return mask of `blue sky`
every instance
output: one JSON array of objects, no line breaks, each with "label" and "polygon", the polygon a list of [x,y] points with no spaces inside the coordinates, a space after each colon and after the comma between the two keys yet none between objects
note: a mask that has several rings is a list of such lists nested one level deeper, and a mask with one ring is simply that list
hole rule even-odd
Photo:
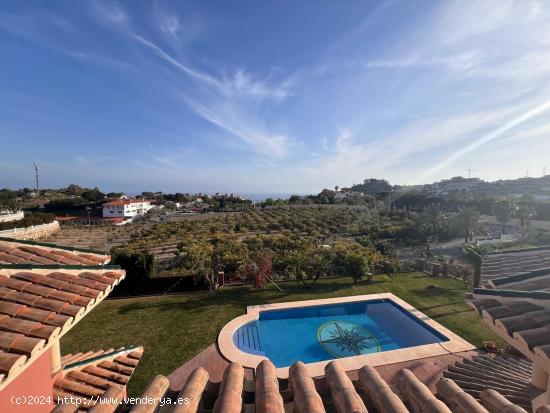
[{"label": "blue sky", "polygon": [[239,192],[316,192],[324,187],[347,186],[369,177],[386,178],[397,184],[423,183],[468,173],[466,169],[475,169],[474,175],[491,180],[540,175],[546,165],[550,174],[550,3],[541,0],[409,1],[159,1],[104,2],[100,1],[9,1],[0,4],[0,186],[18,187],[33,186],[33,161],[40,161],[43,186],[97,185],[106,190],[222,191]]}]

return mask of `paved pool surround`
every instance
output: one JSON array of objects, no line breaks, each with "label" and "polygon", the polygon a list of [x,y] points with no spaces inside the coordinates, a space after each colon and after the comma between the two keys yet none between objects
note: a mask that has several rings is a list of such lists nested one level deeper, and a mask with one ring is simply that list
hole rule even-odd
[{"label": "paved pool surround", "polygon": [[[242,326],[258,319],[262,311],[278,310],[359,302],[381,300],[389,300],[424,323],[438,334],[444,336],[446,340],[439,342],[354,356],[338,358],[339,362],[346,371],[356,370],[360,366],[365,365],[378,366],[469,351],[475,349],[474,346],[427,316],[412,306],[391,293],[376,294],[282,303],[269,304],[247,307],[247,313],[230,321],[221,331],[218,338],[219,351],[230,361],[240,363],[243,367],[256,368],[262,360],[268,358],[262,355],[247,353],[238,348],[233,338],[236,331]],[[314,377],[324,375],[324,368],[332,359],[306,363],[310,375]],[[279,367],[276,372],[279,378],[288,378],[289,367]]]}]

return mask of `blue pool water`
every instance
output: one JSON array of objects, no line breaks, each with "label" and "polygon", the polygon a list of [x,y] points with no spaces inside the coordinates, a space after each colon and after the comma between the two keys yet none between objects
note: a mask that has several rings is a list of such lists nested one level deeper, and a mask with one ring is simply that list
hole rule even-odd
[{"label": "blue pool water", "polygon": [[380,299],[367,301],[275,310],[261,311],[257,320],[240,327],[233,336],[234,343],[244,352],[266,356],[278,367],[287,367],[298,361],[308,363],[339,358],[448,341],[447,338],[389,299]]}]

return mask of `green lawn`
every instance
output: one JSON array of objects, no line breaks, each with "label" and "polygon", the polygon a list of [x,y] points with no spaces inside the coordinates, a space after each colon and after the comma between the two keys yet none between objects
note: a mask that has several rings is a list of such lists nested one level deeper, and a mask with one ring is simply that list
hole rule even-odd
[{"label": "green lawn", "polygon": [[244,313],[247,305],[386,292],[393,293],[475,345],[480,346],[487,340],[501,343],[485,326],[479,316],[465,304],[463,297],[465,291],[462,282],[454,279],[435,279],[419,273],[397,275],[393,281],[383,276],[378,277],[374,284],[353,284],[351,278],[341,278],[318,281],[317,285],[305,287],[294,282],[281,283],[284,292],[280,292],[272,287],[262,292],[254,292],[249,286],[226,287],[211,296],[202,293],[179,296],[153,297],[109,300],[102,303],[87,316],[61,340],[61,346],[63,353],[112,348],[135,344],[144,346],[145,353],[129,385],[129,394],[137,395],[155,374],[168,374],[215,341],[220,330],[231,319]]}]

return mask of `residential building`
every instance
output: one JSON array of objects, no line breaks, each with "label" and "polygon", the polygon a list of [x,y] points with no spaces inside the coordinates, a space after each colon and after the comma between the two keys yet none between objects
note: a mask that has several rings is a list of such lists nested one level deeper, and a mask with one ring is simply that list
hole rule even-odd
[{"label": "residential building", "polygon": [[143,215],[151,209],[156,207],[148,200],[132,199],[128,199],[126,200],[118,200],[110,202],[103,204],[103,217],[108,218],[115,217],[132,218],[139,215]]}]

